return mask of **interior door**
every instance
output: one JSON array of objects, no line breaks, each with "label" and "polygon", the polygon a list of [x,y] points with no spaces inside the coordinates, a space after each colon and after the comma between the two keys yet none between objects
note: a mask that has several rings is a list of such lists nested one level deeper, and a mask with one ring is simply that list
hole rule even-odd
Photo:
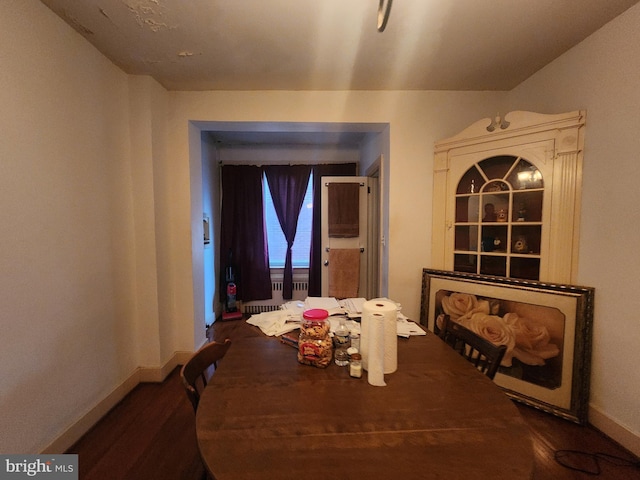
[{"label": "interior door", "polygon": [[[321,208],[322,261],[323,265],[321,282],[322,296],[334,296],[336,279],[340,277],[338,269],[347,269],[347,262],[336,263],[336,255],[339,250],[348,254],[358,251],[358,282],[356,294],[351,296],[369,298],[368,283],[368,238],[369,234],[368,215],[368,177],[355,176],[351,177],[339,176],[341,177],[322,177]],[[357,229],[350,221],[348,226],[344,228],[336,227],[336,219],[353,218],[355,209],[357,209]],[[346,197],[337,192],[357,189],[357,200],[351,200],[355,194],[348,193]],[[344,276],[349,277],[349,272]]]}]

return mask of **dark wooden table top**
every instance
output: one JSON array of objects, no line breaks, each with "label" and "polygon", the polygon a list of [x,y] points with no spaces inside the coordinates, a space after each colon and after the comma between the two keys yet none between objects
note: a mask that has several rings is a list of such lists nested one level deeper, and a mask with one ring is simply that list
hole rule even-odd
[{"label": "dark wooden table top", "polygon": [[349,378],[348,368],[332,364],[324,369],[298,364],[295,349],[269,337],[240,338],[235,340],[202,396],[196,418],[197,437],[203,460],[217,480],[284,479],[445,479],[449,480],[479,478],[518,480],[532,478],[534,458],[529,430],[516,408],[501,390],[429,331],[426,336],[398,340],[398,371],[385,377],[386,387],[375,387],[368,384],[365,371],[360,379]]}]

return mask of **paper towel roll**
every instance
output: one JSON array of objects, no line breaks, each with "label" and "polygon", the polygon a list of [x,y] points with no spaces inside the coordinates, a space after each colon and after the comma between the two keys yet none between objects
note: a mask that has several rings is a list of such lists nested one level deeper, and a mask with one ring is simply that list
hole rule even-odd
[{"label": "paper towel roll", "polygon": [[[374,353],[382,356],[383,360],[383,373],[388,374],[397,371],[397,308],[396,304],[390,301],[381,299],[370,300],[364,303],[362,308],[361,327],[361,348],[363,368],[369,369],[369,357]],[[372,334],[371,329],[372,325],[371,318],[374,314],[381,315],[383,318],[381,322],[383,327],[382,336],[382,343],[372,348],[370,340]],[[378,351],[374,350],[377,348],[381,349]]]},{"label": "paper towel roll", "polygon": [[383,314],[374,312],[368,315],[368,327],[367,331],[368,341],[368,383],[375,386],[385,386],[384,377],[384,345],[385,341],[384,334],[384,324],[385,320]]}]

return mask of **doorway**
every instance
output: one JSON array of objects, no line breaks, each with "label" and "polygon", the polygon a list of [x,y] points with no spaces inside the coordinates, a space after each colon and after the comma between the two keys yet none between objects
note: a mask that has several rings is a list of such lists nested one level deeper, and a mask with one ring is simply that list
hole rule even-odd
[{"label": "doorway", "polygon": [[[191,122],[190,127],[191,198],[193,278],[195,338],[197,342],[200,328],[213,321],[221,311],[216,290],[220,263],[217,252],[219,241],[220,184],[217,165],[221,162],[229,163],[233,161],[254,163],[258,154],[263,163],[297,163],[306,153],[306,160],[312,163],[328,163],[351,162],[355,156],[360,172],[375,179],[369,201],[375,202],[375,208],[370,209],[370,214],[378,218],[372,235],[376,237],[369,252],[368,264],[373,266],[368,273],[368,292],[376,292],[378,296],[386,294],[387,282],[385,275],[388,260],[384,243],[388,228],[387,215],[388,203],[384,177],[384,172],[388,172],[389,125],[373,123],[285,123],[263,122]],[[210,218],[210,245],[205,256],[203,243],[197,241],[204,233],[197,231],[197,226],[202,224],[203,213]]]}]

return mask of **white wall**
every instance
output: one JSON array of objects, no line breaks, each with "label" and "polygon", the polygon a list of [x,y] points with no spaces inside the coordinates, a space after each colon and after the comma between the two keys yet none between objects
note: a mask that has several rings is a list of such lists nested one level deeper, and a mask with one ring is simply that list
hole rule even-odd
[{"label": "white wall", "polygon": [[[640,393],[640,351],[637,346],[640,335],[640,322],[637,315],[640,310],[640,255],[638,251],[638,229],[640,225],[640,161],[640,113],[640,5],[636,5],[516,88],[509,96],[512,109],[556,113],[580,109],[587,110],[584,158],[583,186],[578,283],[596,288],[593,343],[591,396],[592,422],[640,455],[640,418],[638,414]],[[621,426],[619,431],[609,420]]]},{"label": "white wall", "polygon": [[130,331],[135,322],[134,278],[132,272],[133,247],[129,126],[128,78],[39,1],[0,1],[0,158],[0,306],[0,453],[37,453],[108,395],[133,373],[139,365],[135,338]]},{"label": "white wall", "polygon": [[277,164],[305,164],[328,163],[358,163],[360,159],[360,153],[358,147],[317,147],[306,145],[292,146],[264,146],[225,147],[220,149],[219,154],[220,161],[226,164],[251,164],[258,165],[270,163]]},{"label": "white wall", "polygon": [[135,253],[134,257],[135,271],[134,293],[136,300],[138,322],[133,326],[136,342],[139,347],[137,354],[137,365],[151,366],[158,363],[161,354],[158,293],[157,257],[158,253],[155,233],[156,223],[156,210],[154,194],[155,189],[153,171],[154,138],[152,116],[149,106],[152,102],[150,91],[152,80],[147,77],[129,77],[129,127],[131,142],[131,157],[136,159],[131,168],[130,191],[125,193],[133,202],[133,217],[139,231],[134,235]]}]

